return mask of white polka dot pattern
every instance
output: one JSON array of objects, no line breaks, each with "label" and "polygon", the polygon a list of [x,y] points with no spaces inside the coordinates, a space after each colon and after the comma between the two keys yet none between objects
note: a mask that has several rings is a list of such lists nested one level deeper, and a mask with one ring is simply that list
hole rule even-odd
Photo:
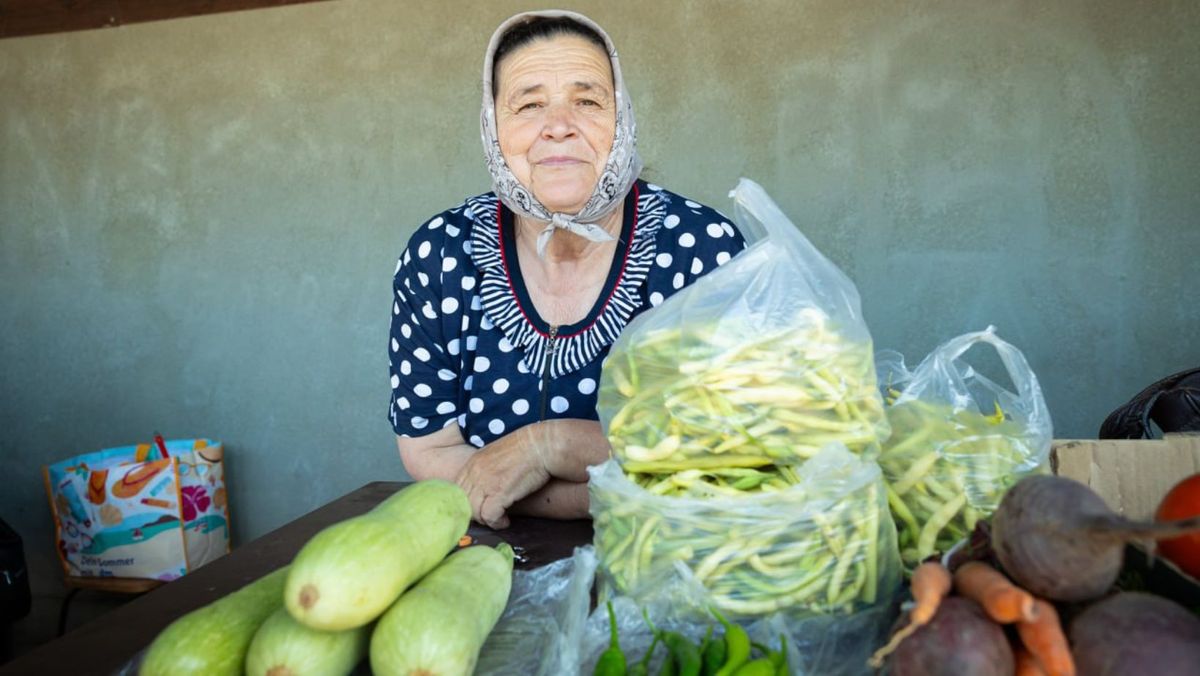
[{"label": "white polka dot pattern", "polygon": [[555,413],[563,413],[569,408],[569,402],[564,396],[555,396],[551,399],[550,406]]},{"label": "white polka dot pattern", "polygon": [[[596,418],[595,408],[601,377],[601,363],[612,343],[607,337],[587,350],[588,359],[578,360],[544,380],[546,359],[529,357],[535,349],[545,349],[546,339],[515,331],[513,324],[500,321],[481,261],[498,260],[497,238],[479,239],[480,228],[495,227],[497,203],[493,195],[483,195],[435,217],[416,231],[395,264],[391,334],[387,348],[391,365],[390,421],[399,436],[422,436],[454,424],[471,445],[480,448],[540,418]],[[626,322],[647,308],[666,304],[674,294],[733,258],[744,246],[744,240],[728,220],[713,210],[652,185],[641,183],[637,214],[650,214],[636,226],[621,279],[637,272],[638,285],[631,296],[612,295],[611,287],[603,292],[605,298],[632,299]],[[584,323],[558,344],[563,346],[597,340],[598,332]],[[510,279],[503,277],[504,293],[495,298],[515,309]],[[528,326],[528,318],[518,313],[518,325]],[[615,324],[612,340],[625,325]]]}]

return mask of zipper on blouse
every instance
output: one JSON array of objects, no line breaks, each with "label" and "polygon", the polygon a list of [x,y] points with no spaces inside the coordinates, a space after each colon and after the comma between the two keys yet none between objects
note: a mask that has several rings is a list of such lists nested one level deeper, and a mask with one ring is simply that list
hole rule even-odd
[{"label": "zipper on blouse", "polygon": [[541,383],[541,389],[539,409],[541,422],[546,420],[546,409],[548,398],[548,391],[549,385],[551,364],[556,350],[556,339],[558,330],[558,326],[552,324],[549,331],[549,343],[547,348]]}]

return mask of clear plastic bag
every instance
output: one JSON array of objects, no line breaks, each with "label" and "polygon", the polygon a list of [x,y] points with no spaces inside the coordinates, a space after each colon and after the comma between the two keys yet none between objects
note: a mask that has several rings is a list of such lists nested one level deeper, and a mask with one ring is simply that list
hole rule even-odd
[{"label": "clear plastic bag", "polygon": [[755,617],[783,611],[793,616],[847,614],[887,601],[899,582],[900,570],[894,523],[890,520],[879,467],[833,444],[798,469],[799,483],[785,490],[766,494],[702,498],[663,496],[650,493],[629,479],[614,460],[590,469],[589,494],[595,532],[596,552],[605,578],[617,591],[641,602],[653,597],[669,579],[680,577],[703,588],[703,606],[709,604],[734,617]]},{"label": "clear plastic bag", "polygon": [[598,413],[616,456],[628,472],[659,474],[714,467],[743,468],[803,462],[829,443],[842,443],[854,453],[877,456],[879,440],[888,436],[887,421],[875,383],[872,343],[854,285],[836,266],[817,251],[756,183],[743,178],[732,194],[742,227],[759,223],[767,235],[720,268],[634,320],[624,330],[607,357],[598,396]]},{"label": "clear plastic bag", "polygon": [[515,572],[507,607],[483,646],[474,674],[478,676],[508,676],[514,674],[533,676],[554,676],[577,673],[580,658],[579,649],[590,608],[597,561],[593,548],[589,546],[576,549],[573,556],[533,570]]},{"label": "clear plastic bag", "polygon": [[[884,604],[849,615],[818,615],[798,619],[777,613],[741,623],[753,642],[777,650],[782,640],[787,645],[788,673],[794,676],[858,676],[872,673],[867,662],[875,648],[886,640],[887,631],[899,612],[898,604]],[[710,616],[687,615],[681,616],[658,604],[640,605],[624,595],[612,598],[622,649],[631,666],[643,658],[653,639],[641,613],[645,609],[659,630],[679,632],[698,645],[711,627],[713,640],[722,640],[724,633],[718,622]],[[608,646],[610,638],[608,617],[605,605],[598,605],[588,619],[579,648],[579,675],[592,674],[600,655]],[[668,652],[660,642],[649,662],[649,673],[657,673]]]},{"label": "clear plastic bag", "polygon": [[[899,529],[899,542],[905,566],[912,567],[934,553],[943,552],[974,530],[975,522],[994,513],[1004,492],[1020,478],[1037,470],[1047,461],[1052,437],[1051,421],[1038,381],[1021,352],[997,336],[993,326],[984,331],[965,334],[942,344],[909,373],[900,358],[880,356],[880,364],[891,364],[888,376],[880,372],[880,385],[891,390],[895,401],[886,409],[893,434],[885,443],[879,460],[888,488],[888,499]],[[983,376],[964,359],[965,352],[980,343],[994,347],[1014,387],[1014,392]]]}]

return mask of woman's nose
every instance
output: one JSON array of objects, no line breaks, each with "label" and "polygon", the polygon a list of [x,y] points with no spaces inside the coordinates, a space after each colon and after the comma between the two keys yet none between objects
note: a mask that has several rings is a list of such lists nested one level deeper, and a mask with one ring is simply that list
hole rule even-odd
[{"label": "woman's nose", "polygon": [[545,121],[543,128],[543,137],[557,139],[569,138],[576,133],[576,124],[574,111],[568,103],[555,103],[547,106]]}]

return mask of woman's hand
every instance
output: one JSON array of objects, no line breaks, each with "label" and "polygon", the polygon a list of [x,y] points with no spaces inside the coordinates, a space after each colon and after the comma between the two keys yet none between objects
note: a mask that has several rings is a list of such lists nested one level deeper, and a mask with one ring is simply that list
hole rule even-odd
[{"label": "woman's hand", "polygon": [[456,482],[468,493],[474,521],[499,529],[508,526],[507,512],[515,506],[520,513],[552,518],[581,518],[587,515],[587,466],[602,462],[609,457],[610,447],[597,421],[560,419],[531,424],[514,431],[478,450],[466,443],[458,427],[450,425],[423,437],[409,438],[397,437],[401,459],[410,476],[416,480],[437,478]]},{"label": "woman's hand", "polygon": [[549,482],[551,475],[544,460],[546,449],[542,448],[532,433],[532,426],[527,426],[505,438],[502,443],[493,443],[473,454],[466,462],[454,480],[468,495],[474,520],[495,529],[505,528],[510,524],[506,513],[513,504],[540,489]]}]

